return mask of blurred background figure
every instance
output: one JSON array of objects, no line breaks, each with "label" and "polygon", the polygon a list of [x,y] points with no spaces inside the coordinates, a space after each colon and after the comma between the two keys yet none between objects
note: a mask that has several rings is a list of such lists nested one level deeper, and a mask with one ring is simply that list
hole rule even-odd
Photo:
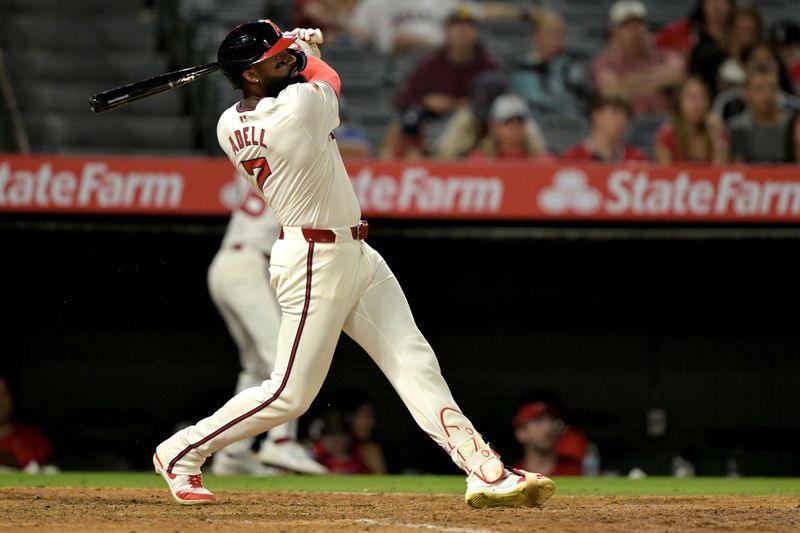
[{"label": "blurred background figure", "polygon": [[714,47],[722,53],[733,8],[733,0],[697,0],[688,18],[683,18],[670,23],[661,28],[655,35],[655,43],[658,48],[671,50],[680,54],[685,59],[689,59],[695,46],[701,44]]},{"label": "blurred background figure", "polygon": [[652,36],[647,25],[647,10],[644,4],[637,0],[619,0],[611,6],[609,17],[610,35],[605,50],[592,61],[592,73],[595,90],[603,94],[615,94],[624,96],[630,100],[635,114],[665,114],[670,110],[668,91],[679,84],[684,76],[685,61],[675,52],[654,48]]},{"label": "blurred background figure", "polygon": [[5,378],[0,375],[0,471],[7,470],[15,471],[20,470],[30,473],[53,473],[58,471],[55,462],[53,447],[47,438],[38,430],[25,424],[18,422],[13,419],[14,404],[11,389]]},{"label": "blurred background figure", "polygon": [[[774,66],[778,75],[779,87],[778,101],[781,109],[800,110],[800,99],[793,94],[793,85],[787,70],[780,56],[772,46],[765,41],[759,41],[744,52],[743,57],[745,68],[755,63],[768,64]],[[746,108],[744,82],[742,85],[729,88],[721,93],[714,99],[712,108],[715,114],[720,115],[727,123],[733,117],[743,112]]]},{"label": "blurred background figure", "polygon": [[781,108],[779,100],[779,89],[777,67],[772,63],[754,62],[748,68],[744,97],[747,109],[730,120],[729,125],[731,133],[733,161],[751,163],[781,163],[790,159],[787,151],[789,128],[789,123],[792,116],[792,112]]},{"label": "blurred background figure", "polygon": [[444,39],[443,46],[427,55],[420,60],[396,95],[394,104],[402,117],[400,123],[391,125],[381,150],[396,157],[406,157],[406,151],[414,149],[424,151],[425,122],[437,118],[442,118],[468,105],[471,87],[475,77],[484,71],[498,69],[497,65],[479,39],[476,19],[472,11],[464,7],[460,7],[448,15],[443,25]]},{"label": "blurred background figure", "polygon": [[744,85],[745,79],[745,52],[760,41],[764,33],[763,20],[759,12],[755,7],[748,5],[737,5],[733,12],[726,50],[727,57],[722,61],[716,73],[716,83],[717,93],[730,88]]},{"label": "blurred background figure", "polygon": [[387,474],[387,469],[384,453],[374,434],[376,423],[373,403],[369,397],[361,391],[353,389],[345,389],[332,396],[320,413],[310,424],[309,434],[313,441],[312,449],[318,461],[329,469],[330,473],[349,474]]},{"label": "blurred background figure", "polygon": [[684,163],[700,163],[721,165],[729,162],[730,155],[729,136],[721,118],[710,111],[711,102],[709,89],[701,77],[694,75],[686,79],[679,87],[676,94],[674,108],[670,117],[657,132],[655,147],[655,161],[663,164]]},{"label": "blurred background figure", "polygon": [[472,12],[477,20],[511,20],[523,18],[528,19],[535,15],[537,8],[524,7],[508,2],[463,2],[459,0],[359,0],[352,17],[351,31],[373,45],[380,52],[387,55],[400,55],[442,45],[446,39],[441,30],[442,23],[455,11],[462,9]]},{"label": "blurred background figure", "polygon": [[552,163],[558,161],[546,149],[545,141],[538,126],[531,117],[525,101],[519,96],[513,93],[498,96],[494,101],[489,114],[488,133],[480,142],[478,146],[469,156],[469,160],[518,160],[522,159],[537,163]]},{"label": "blurred background figure", "polygon": [[292,19],[293,26],[303,28],[318,28],[322,30],[326,44],[335,43],[337,40],[348,36],[353,12],[358,0],[294,0]]},{"label": "blurred background figure", "polygon": [[585,106],[582,100],[588,83],[587,74],[581,64],[564,51],[567,27],[563,19],[556,11],[542,9],[534,16],[531,37],[531,51],[514,66],[510,74],[511,89],[526,99],[535,118],[554,114],[573,117],[581,116],[585,111]]},{"label": "blurred background figure", "polygon": [[792,20],[782,20],[773,24],[770,29],[770,41],[774,48],[777,52],[787,70],[794,89],[794,94],[800,95],[800,23]]},{"label": "blurred background figure", "polygon": [[436,158],[447,159],[459,159],[469,154],[486,134],[488,130],[489,112],[495,99],[509,90],[507,78],[503,72],[491,70],[483,72],[477,75],[473,81],[468,106],[462,107],[449,118],[438,138],[434,141],[433,154]]},{"label": "blurred background figure", "polygon": [[627,161],[648,161],[648,155],[643,151],[633,146],[624,143],[623,139],[632,117],[632,110],[629,102],[624,98],[617,96],[605,96],[599,95],[593,99],[590,111],[591,132],[587,138],[581,143],[565,150],[561,155],[561,160],[572,161],[595,162],[609,163]]},{"label": "blurred background figure", "polygon": [[[763,38],[763,22],[759,11],[751,6],[736,6],[728,0],[705,0],[704,9],[706,24],[692,52],[689,64],[689,71],[702,77],[711,89],[714,96],[729,88],[743,85],[745,80],[744,69],[744,52]],[[726,15],[724,25],[722,15]]]},{"label": "blurred background figure", "polygon": [[549,476],[566,476],[597,475],[599,468],[599,453],[594,445],[589,442],[583,433],[565,423],[564,412],[559,400],[552,394],[539,393],[529,395],[528,399],[519,407],[513,419],[515,439],[522,445],[522,457],[514,466],[524,470],[540,472]]}]

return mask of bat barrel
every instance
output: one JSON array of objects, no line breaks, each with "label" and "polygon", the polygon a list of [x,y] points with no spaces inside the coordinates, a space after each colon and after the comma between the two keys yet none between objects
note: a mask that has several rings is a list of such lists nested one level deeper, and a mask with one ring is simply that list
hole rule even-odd
[{"label": "bat barrel", "polygon": [[116,108],[192,82],[204,76],[221,68],[218,63],[211,63],[204,65],[196,66],[160,75],[149,79],[136,82],[95,94],[88,100],[91,110],[98,113]]}]

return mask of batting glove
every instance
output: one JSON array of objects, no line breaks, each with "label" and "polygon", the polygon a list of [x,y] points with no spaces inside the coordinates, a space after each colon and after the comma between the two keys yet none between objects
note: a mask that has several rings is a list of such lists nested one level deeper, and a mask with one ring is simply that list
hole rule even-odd
[{"label": "batting glove", "polygon": [[317,28],[295,28],[290,33],[297,36],[297,41],[291,46],[307,54],[321,59],[321,54],[318,45],[323,43],[324,39],[321,30]]}]

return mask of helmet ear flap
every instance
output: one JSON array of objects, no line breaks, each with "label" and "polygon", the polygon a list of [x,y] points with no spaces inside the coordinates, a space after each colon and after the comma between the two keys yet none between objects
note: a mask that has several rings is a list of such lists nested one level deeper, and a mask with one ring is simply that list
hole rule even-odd
[{"label": "helmet ear flap", "polygon": [[299,50],[296,50],[291,48],[287,48],[286,51],[293,56],[296,60],[296,68],[298,72],[302,71],[306,68],[307,64],[307,57],[305,53]]}]

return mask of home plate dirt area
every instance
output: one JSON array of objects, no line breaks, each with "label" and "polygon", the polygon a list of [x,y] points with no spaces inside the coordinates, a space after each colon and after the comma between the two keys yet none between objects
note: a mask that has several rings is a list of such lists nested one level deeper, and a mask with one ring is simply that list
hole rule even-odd
[{"label": "home plate dirt area", "polygon": [[185,507],[173,503],[166,490],[94,488],[14,488],[0,488],[0,531],[123,531],[128,532],[229,531],[322,532],[334,531],[407,532],[416,530],[461,533],[495,533],[533,531],[571,532],[594,531],[800,531],[800,500],[793,496],[734,496],[670,497],[556,496],[540,509],[506,509],[474,510],[467,507],[460,496],[444,495],[218,491],[218,502],[207,506]]}]

